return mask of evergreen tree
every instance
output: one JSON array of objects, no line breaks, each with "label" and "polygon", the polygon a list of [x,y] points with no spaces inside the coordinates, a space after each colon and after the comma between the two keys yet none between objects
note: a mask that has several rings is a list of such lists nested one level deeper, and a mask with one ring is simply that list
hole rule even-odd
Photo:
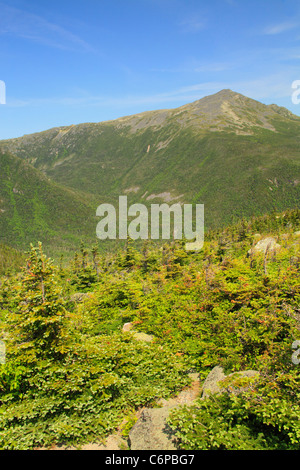
[{"label": "evergreen tree", "polygon": [[133,245],[133,243],[132,239],[128,236],[126,246],[126,251],[124,263],[124,267],[128,268],[132,268],[136,265],[138,254]]},{"label": "evergreen tree", "polygon": [[12,287],[13,295],[10,305],[8,319],[9,339],[8,337],[9,353],[13,356],[18,356],[26,362],[40,357],[58,359],[64,356],[66,351],[63,343],[65,338],[64,331],[64,322],[67,314],[57,273],[57,269],[53,266],[52,261],[44,255],[41,242],[37,247],[31,246],[31,251],[24,268],[20,279],[16,278],[15,283]]},{"label": "evergreen tree", "polygon": [[92,253],[93,265],[97,275],[97,279],[99,276],[99,263],[98,259],[99,253],[98,245],[94,245],[92,248],[91,253]]}]

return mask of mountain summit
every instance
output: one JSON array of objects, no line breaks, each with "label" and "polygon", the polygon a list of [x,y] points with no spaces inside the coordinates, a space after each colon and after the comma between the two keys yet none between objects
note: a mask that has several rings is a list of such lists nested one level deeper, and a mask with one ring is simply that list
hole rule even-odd
[{"label": "mountain summit", "polygon": [[[97,206],[103,202],[116,203],[119,195],[128,195],[129,201],[147,204],[154,202],[205,204],[205,227],[219,227],[237,217],[249,217],[272,211],[298,207],[300,202],[300,118],[284,108],[274,105],[266,105],[230,90],[222,90],[215,94],[177,108],[146,112],[100,123],[89,123],[55,128],[42,132],[0,142],[1,187],[0,192],[0,241],[6,241],[9,226],[11,240],[16,240],[16,233],[23,234],[19,242],[30,232],[30,238],[36,233],[34,227],[40,228],[39,234],[43,233],[43,227],[47,227],[43,242],[47,244],[49,233],[55,233],[56,241],[61,237],[67,244],[72,238],[75,243],[86,234],[94,239],[95,215]],[[59,215],[53,206],[57,201],[55,193],[61,195],[60,207],[63,212]],[[74,223],[80,225],[76,234]],[[23,165],[26,164],[26,179]],[[68,225],[73,232],[68,233]],[[49,191],[40,189],[49,187]]]},{"label": "mountain summit", "polygon": [[277,131],[271,121],[279,115],[288,119],[300,121],[300,119],[285,108],[280,107],[276,105],[265,105],[257,101],[235,92],[229,89],[225,89],[215,94],[207,96],[196,101],[172,110],[165,110],[142,113],[137,115],[125,117],[118,120],[121,123],[129,124],[135,129],[141,129],[149,126],[162,125],[169,119],[176,121],[183,126],[190,126],[195,127],[199,130],[230,130],[238,134],[252,135],[256,127]]}]

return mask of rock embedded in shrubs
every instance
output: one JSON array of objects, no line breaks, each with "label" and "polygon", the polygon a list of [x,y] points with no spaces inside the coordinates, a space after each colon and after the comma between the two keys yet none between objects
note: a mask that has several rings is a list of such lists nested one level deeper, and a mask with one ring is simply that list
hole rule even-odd
[{"label": "rock embedded in shrubs", "polygon": [[126,333],[129,332],[132,334],[133,338],[137,340],[137,341],[141,341],[149,343],[153,341],[153,339],[154,339],[152,335],[149,335],[143,332],[138,332],[133,330],[134,324],[132,323],[125,323],[122,328],[122,332]]},{"label": "rock embedded in shrubs", "polygon": [[[225,392],[229,393],[238,394],[246,390],[249,387],[235,384],[235,379],[238,383],[239,379],[248,378],[252,378],[259,377],[259,372],[254,370],[249,370],[236,372],[232,373],[227,376],[225,375],[222,367],[216,366],[208,375],[202,387],[202,393],[201,397],[204,398],[208,397],[211,394],[220,394]],[[225,381],[228,382],[222,386],[222,382],[226,379],[230,379]]]},{"label": "rock embedded in shrubs", "polygon": [[254,254],[261,253],[265,254],[267,251],[270,252],[278,251],[281,247],[281,245],[279,245],[274,237],[267,237],[260,240],[248,251],[248,255],[252,255]]}]

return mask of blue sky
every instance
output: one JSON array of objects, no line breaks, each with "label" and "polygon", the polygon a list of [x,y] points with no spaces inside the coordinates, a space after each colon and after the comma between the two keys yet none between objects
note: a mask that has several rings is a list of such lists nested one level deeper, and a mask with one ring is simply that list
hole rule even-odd
[{"label": "blue sky", "polygon": [[6,83],[6,105],[0,105],[0,139],[15,137],[59,126],[89,122],[98,122],[148,110],[174,108],[228,88],[268,104],[274,103],[286,107],[300,116],[300,105],[292,104],[292,82],[300,79],[300,0],[83,0],[0,0],[0,79]]}]

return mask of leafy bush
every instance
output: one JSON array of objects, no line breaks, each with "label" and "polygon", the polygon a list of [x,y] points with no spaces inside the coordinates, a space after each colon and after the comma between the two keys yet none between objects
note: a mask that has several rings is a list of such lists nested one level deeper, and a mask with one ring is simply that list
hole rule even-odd
[{"label": "leafy bush", "polygon": [[[176,433],[178,447],[183,449],[224,450],[300,450],[300,442],[299,371],[294,371],[287,376],[270,380],[270,378],[262,380],[256,389],[237,395],[224,393],[218,396],[212,396],[199,401],[193,406],[175,410],[169,415],[168,424]],[[286,396],[282,389],[283,383],[285,387],[296,387],[290,390],[295,397]]]},{"label": "leafy bush", "polygon": [[123,415],[142,406],[149,405],[159,398],[170,396],[189,382],[181,361],[169,351],[159,349],[155,346],[135,342],[125,336],[116,335],[108,337],[87,338],[62,361],[39,361],[35,367],[25,367],[21,364],[9,362],[1,368],[0,383],[0,449],[24,449],[64,442],[79,444],[91,440],[104,438],[121,423]]}]

